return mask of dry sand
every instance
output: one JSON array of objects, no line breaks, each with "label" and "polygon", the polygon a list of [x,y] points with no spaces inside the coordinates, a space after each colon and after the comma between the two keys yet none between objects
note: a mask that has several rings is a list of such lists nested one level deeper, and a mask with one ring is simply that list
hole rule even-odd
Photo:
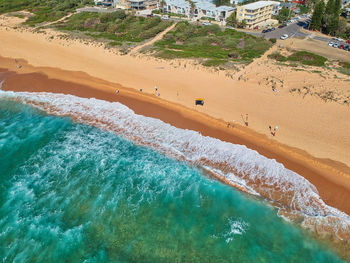
[{"label": "dry sand", "polygon": [[[204,135],[208,135],[236,143],[245,144],[270,158],[274,158],[286,166],[309,179],[318,189],[325,202],[350,214],[350,174],[348,166],[350,166],[350,107],[334,102],[325,102],[315,96],[302,96],[290,94],[290,90],[302,87],[311,87],[318,91],[335,89],[339,92],[350,92],[349,77],[330,70],[322,70],[322,74],[312,72],[310,68],[296,71],[289,67],[278,65],[267,58],[267,54],[278,50],[277,44],[261,58],[256,60],[240,72],[214,71],[184,60],[162,61],[147,56],[135,55],[121,56],[97,44],[58,38],[59,33],[48,30],[46,34],[34,33],[28,30],[10,28],[21,20],[0,16],[0,56],[9,58],[0,60],[0,67],[23,74],[13,78],[12,86],[9,79],[4,86],[13,89],[20,86],[22,90],[48,90],[57,92],[61,91],[86,97],[92,96],[110,100],[116,88],[122,89],[128,94],[127,99],[120,101],[134,109],[138,113],[162,119],[179,127],[201,130]],[[22,75],[35,72],[43,73],[50,78],[67,82],[69,89],[50,83],[45,83],[39,75]],[[241,114],[249,113],[249,129],[242,127]],[[269,125],[278,125],[279,129],[276,137],[272,137],[268,129]],[[194,100],[197,96],[205,99],[204,107],[194,107]],[[236,128],[227,131],[226,124],[218,119],[234,123]],[[159,88],[160,98],[152,96],[155,84]],[[18,69],[14,58],[27,60],[29,64],[21,60],[22,67]],[[134,105],[137,100],[143,103],[139,108]],[[146,95],[135,92],[141,88]],[[205,114],[201,114],[189,109],[195,109]],[[287,40],[283,45],[292,45]],[[191,121],[182,121],[181,116]],[[273,86],[278,91],[274,93]]]}]

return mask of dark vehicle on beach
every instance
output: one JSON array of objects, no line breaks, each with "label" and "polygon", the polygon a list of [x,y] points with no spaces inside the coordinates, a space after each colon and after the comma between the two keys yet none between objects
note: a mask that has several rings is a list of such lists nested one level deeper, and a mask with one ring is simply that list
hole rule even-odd
[{"label": "dark vehicle on beach", "polygon": [[199,99],[201,98],[195,100],[195,105],[199,105],[203,106],[204,104],[204,99]]}]

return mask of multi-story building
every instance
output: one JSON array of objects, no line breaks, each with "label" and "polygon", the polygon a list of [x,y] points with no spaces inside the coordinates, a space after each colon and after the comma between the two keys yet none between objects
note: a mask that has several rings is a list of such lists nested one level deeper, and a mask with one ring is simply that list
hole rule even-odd
[{"label": "multi-story building", "polygon": [[252,3],[246,5],[238,6],[237,7],[237,21],[241,21],[245,20],[248,28],[249,26],[250,28],[254,27],[260,23],[265,21],[271,18],[273,14],[278,8],[280,4],[279,2],[273,1],[260,1]]},{"label": "multi-story building", "polygon": [[235,8],[228,6],[221,6],[217,7],[212,3],[208,1],[204,0],[193,0],[194,6],[192,9],[189,2],[185,0],[165,0],[166,4],[164,7],[164,11],[170,13],[174,13],[186,16],[187,17],[191,17],[195,19],[205,18],[212,19],[218,21],[225,21],[227,17],[229,17],[235,10]]}]

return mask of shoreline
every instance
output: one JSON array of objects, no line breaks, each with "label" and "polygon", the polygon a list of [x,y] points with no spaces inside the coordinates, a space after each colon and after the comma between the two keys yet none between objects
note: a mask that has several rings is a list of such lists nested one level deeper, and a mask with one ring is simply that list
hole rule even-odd
[{"label": "shoreline", "polygon": [[[86,98],[95,98],[103,100],[120,102],[130,108],[137,114],[159,119],[178,128],[187,129],[198,131],[203,135],[213,137],[231,143],[244,145],[251,149],[268,158],[273,159],[282,164],[287,168],[297,173],[305,178],[316,187],[321,197],[325,203],[350,215],[350,204],[346,201],[350,199],[350,168],[344,164],[332,160],[315,158],[302,150],[284,145],[252,130],[235,123],[229,129],[226,122],[212,117],[181,105],[166,101],[155,96],[116,84],[92,77],[82,72],[72,72],[59,69],[29,66],[25,61],[21,60],[20,64],[26,68],[27,73],[17,73],[12,69],[8,69],[0,66],[0,72],[4,72],[0,78],[6,79],[2,86],[3,90],[38,92],[47,92],[68,94]],[[11,59],[0,57],[0,65],[8,64]],[[48,78],[53,72],[62,78]],[[74,82],[66,80],[76,78]],[[114,92],[118,89],[120,91],[118,95]],[[27,83],[31,83],[30,88]]]}]

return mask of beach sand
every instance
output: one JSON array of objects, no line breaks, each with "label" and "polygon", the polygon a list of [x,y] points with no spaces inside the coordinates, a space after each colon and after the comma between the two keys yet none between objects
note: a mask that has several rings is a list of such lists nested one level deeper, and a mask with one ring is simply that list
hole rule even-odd
[{"label": "beach sand", "polygon": [[[309,87],[320,92],[324,90],[334,90],[345,93],[350,91],[350,83],[347,76],[339,74],[335,78],[334,71],[326,70],[321,74],[312,72],[312,68],[298,72],[286,66],[280,66],[267,58],[268,54],[278,50],[277,44],[262,57],[238,72],[217,71],[183,60],[165,61],[142,55],[118,55],[112,50],[107,50],[100,45],[81,40],[67,40],[59,37],[60,33],[49,30],[44,33],[34,33],[30,30],[16,29],[11,28],[21,19],[1,16],[0,25],[0,69],[7,71],[2,89],[21,91],[47,91],[71,94],[83,97],[93,97],[110,101],[118,101],[133,109],[136,113],[160,119],[177,127],[197,130],[203,134],[226,141],[245,145],[265,156],[274,159],[306,178],[315,185],[324,201],[328,204],[350,214],[350,139],[349,132],[350,128],[349,107],[336,102],[325,102],[316,96],[300,96],[289,91],[294,88]],[[196,107],[193,100],[198,97],[205,98],[205,105]],[[249,114],[249,128],[245,127],[241,119],[242,114]],[[275,137],[270,134],[269,126],[280,126]],[[160,96],[154,96],[154,86],[158,87]],[[232,123],[231,127],[227,129],[227,122]],[[278,92],[271,90],[276,85]],[[116,95],[117,88],[121,92]],[[22,67],[17,67],[18,62]],[[142,88],[143,92],[137,91]]]}]

